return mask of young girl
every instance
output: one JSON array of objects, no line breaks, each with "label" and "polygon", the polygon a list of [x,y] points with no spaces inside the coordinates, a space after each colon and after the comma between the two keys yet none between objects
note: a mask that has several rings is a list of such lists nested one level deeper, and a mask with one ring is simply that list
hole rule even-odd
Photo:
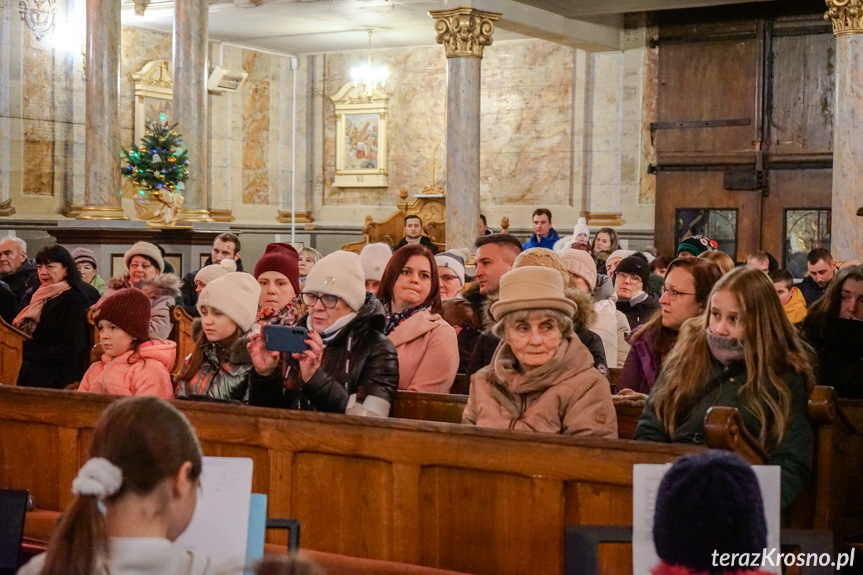
[{"label": "young girl", "polygon": [[179,411],[160,398],[126,398],[111,405],[100,418],[92,437],[89,461],[80,469],[71,489],[77,497],[62,517],[45,554],[38,555],[19,571],[19,575],[91,575],[95,573],[126,575],[149,573],[164,575],[212,575],[220,571],[208,557],[193,553],[172,543],[184,532],[193,517],[202,466],[201,448],[189,423]]},{"label": "young girl", "polygon": [[786,317],[774,288],[766,274],[755,269],[737,268],[716,283],[703,314],[684,323],[674,347],[668,356],[635,431],[635,438],[655,441],[701,443],[704,435],[704,418],[708,409],[714,405],[733,406],[740,410],[746,428],[756,438],[770,456],[770,464],[781,466],[781,502],[783,509],[793,503],[807,485],[812,471],[813,449],[813,433],[807,419],[807,401],[814,382],[811,350],[800,338]]},{"label": "young girl", "polygon": [[176,357],[176,344],[171,341],[150,340],[148,331],[150,318],[150,300],[143,292],[135,288],[125,288],[114,293],[103,300],[95,310],[94,319],[97,325],[103,354],[100,361],[93,363],[84,376],[78,390],[85,392],[140,396],[153,396],[169,399],[173,397],[173,388],[170,376]]},{"label": "young girl", "polygon": [[242,272],[233,272],[210,281],[200,294],[197,304],[201,317],[192,324],[193,337],[197,345],[195,350],[186,360],[182,371],[176,378],[178,395],[203,395],[223,400],[230,399],[247,402],[249,374],[252,369],[251,359],[246,347],[250,330],[255,320],[261,288],[252,275]]}]

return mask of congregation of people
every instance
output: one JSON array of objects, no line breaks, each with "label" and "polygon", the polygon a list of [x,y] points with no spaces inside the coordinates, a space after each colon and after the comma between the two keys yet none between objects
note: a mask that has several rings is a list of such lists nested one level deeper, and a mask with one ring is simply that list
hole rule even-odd
[{"label": "congregation of people", "polygon": [[[369,244],[358,254],[339,250],[327,255],[285,243],[270,243],[260,259],[244,272],[240,237],[227,232],[216,237],[205,266],[181,278],[169,269],[160,246],[140,241],[125,251],[123,277],[102,279],[94,252],[81,247],[47,246],[30,259],[25,242],[13,236],[0,241],[0,317],[27,335],[18,385],[121,395],[228,401],[258,406],[387,418],[399,390],[468,395],[463,424],[512,430],[617,438],[616,403],[644,406],[634,437],[646,441],[704,443],[704,414],[714,404],[738,407],[746,427],[782,472],[782,506],[788,507],[806,487],[813,472],[813,435],[806,416],[807,397],[815,384],[833,386],[841,397],[863,397],[863,268],[858,261],[836,263],[828,250],[816,247],[808,255],[809,276],[797,281],[769,254],[757,251],[739,265],[706,236],[685,237],[671,256],[623,249],[613,228],[592,232],[582,217],[564,238],[553,228],[551,211],[541,208],[533,212],[533,235],[524,243],[511,234],[490,232],[483,217],[473,249],[441,251],[423,232],[418,216],[405,217],[405,238],[399,245]],[[296,353],[268,350],[264,325],[306,328],[305,349]],[[172,307],[181,306],[193,317],[193,353],[181,359],[170,336]],[[93,322],[98,332],[100,359],[87,366]],[[614,387],[608,382],[611,370],[620,370]]]}]

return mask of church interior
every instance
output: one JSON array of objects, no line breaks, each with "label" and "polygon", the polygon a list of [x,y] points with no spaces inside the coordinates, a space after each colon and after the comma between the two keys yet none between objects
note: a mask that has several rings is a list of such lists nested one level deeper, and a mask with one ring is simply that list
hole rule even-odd
[{"label": "church interior", "polygon": [[[329,254],[382,241],[394,247],[405,237],[406,216],[422,216],[422,232],[443,250],[462,251],[470,273],[480,213],[490,229],[530,241],[537,207],[550,210],[549,221],[563,238],[583,219],[591,230],[613,228],[621,249],[676,254],[681,241],[696,234],[710,237],[736,263],[765,251],[799,283],[807,273],[807,253],[825,247],[839,263],[863,260],[863,95],[863,0],[463,0],[189,0],[10,0],[0,2],[0,236],[26,240],[28,257],[53,244],[88,249],[105,280],[127,273],[130,246],[156,242],[180,279],[212,262],[214,239],[233,233],[242,240],[242,258],[249,273],[276,242]],[[460,429],[468,392],[463,395],[405,394],[386,420],[366,422],[330,414],[186,401],[175,402],[190,421],[207,456],[248,457],[254,460],[253,493],[268,493],[268,517],[297,518],[302,526],[300,546],[331,573],[624,574],[649,572],[633,555],[633,464],[666,464],[704,448],[696,445]],[[44,551],[60,512],[74,501],[71,486],[110,397],[13,387],[28,338],[0,320],[0,489],[28,489],[36,508],[28,511],[22,548],[29,557]],[[811,484],[795,505],[782,511],[782,542],[833,554],[863,550],[863,502],[851,484],[863,467],[863,399],[839,399],[826,387],[815,387],[805,405],[815,441]],[[745,432],[740,413],[715,409],[703,443],[735,452],[750,463],[767,463],[769,454]],[[176,306],[169,329],[180,359],[169,370],[174,378],[195,348],[190,316]],[[644,404],[614,403],[620,436],[632,438]],[[267,553],[284,553],[284,532],[268,530]],[[624,362],[608,360],[608,379],[614,383]],[[580,563],[572,557],[585,549],[597,556]]]}]

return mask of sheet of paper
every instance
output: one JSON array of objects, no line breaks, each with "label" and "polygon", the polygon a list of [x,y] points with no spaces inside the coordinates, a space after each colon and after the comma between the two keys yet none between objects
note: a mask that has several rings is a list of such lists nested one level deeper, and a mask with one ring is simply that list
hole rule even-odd
[{"label": "sheet of paper", "polygon": [[[650,571],[659,561],[653,542],[653,520],[657,493],[661,480],[672,464],[636,464],[633,471],[633,575],[650,575]],[[780,468],[776,466],[752,466],[761,489],[768,531],[767,538],[767,549],[779,548],[780,524]],[[764,571],[781,574],[781,566],[761,566]]]},{"label": "sheet of paper", "polygon": [[227,569],[229,573],[239,575],[243,572],[248,539],[253,461],[249,458],[204,457],[200,488],[196,508],[190,525],[177,542],[190,550],[210,556],[216,564]]}]

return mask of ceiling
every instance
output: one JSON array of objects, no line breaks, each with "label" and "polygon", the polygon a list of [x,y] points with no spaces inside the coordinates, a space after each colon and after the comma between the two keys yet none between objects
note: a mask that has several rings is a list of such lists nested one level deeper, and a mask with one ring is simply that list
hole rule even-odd
[{"label": "ceiling", "polygon": [[[289,54],[340,52],[365,49],[368,44],[368,29],[374,29],[373,48],[397,48],[435,45],[435,32],[428,11],[467,6],[504,13],[494,32],[494,40],[501,41],[534,36],[596,51],[619,50],[619,33],[624,13],[741,3],[748,0],[210,0],[209,33],[212,40]],[[123,24],[171,32],[173,20],[173,0],[137,0],[138,3],[150,3],[143,16],[135,15],[134,0],[123,0]]]}]

